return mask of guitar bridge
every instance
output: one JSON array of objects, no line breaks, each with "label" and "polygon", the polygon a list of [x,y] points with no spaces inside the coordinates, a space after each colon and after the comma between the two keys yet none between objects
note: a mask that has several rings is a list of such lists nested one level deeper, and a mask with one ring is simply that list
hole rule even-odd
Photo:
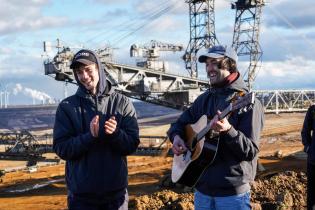
[{"label": "guitar bridge", "polygon": [[187,150],[187,152],[183,154],[183,158],[182,161],[188,163],[191,159],[191,151],[189,150]]}]

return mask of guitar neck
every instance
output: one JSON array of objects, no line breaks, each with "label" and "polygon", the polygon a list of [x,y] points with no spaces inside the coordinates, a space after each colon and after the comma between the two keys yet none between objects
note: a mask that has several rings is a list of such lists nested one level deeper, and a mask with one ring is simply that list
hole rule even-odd
[{"label": "guitar neck", "polygon": [[[197,142],[201,140],[211,129],[213,123],[214,122],[210,121],[205,128],[204,128],[197,134],[196,139]],[[232,104],[231,104],[220,113],[222,114],[219,114],[218,119],[221,120],[229,114],[232,110]]]},{"label": "guitar neck", "polygon": [[[218,120],[222,120],[224,118],[231,112],[238,109],[243,107],[249,104],[254,104],[254,93],[252,92],[250,92],[233,103],[230,103],[229,106],[224,109],[218,116]],[[211,120],[204,129],[201,130],[196,136],[194,141],[197,143],[199,141],[210,131],[213,123],[212,120]]]}]

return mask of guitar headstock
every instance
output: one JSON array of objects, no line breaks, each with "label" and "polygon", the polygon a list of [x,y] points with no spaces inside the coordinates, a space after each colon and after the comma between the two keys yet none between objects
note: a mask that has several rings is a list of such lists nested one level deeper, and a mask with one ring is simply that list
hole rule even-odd
[{"label": "guitar headstock", "polygon": [[231,112],[238,109],[242,108],[250,104],[254,104],[254,101],[255,97],[253,92],[252,92],[245,94],[241,94],[236,100],[223,110],[219,116],[219,118],[220,120],[224,118],[226,116]]},{"label": "guitar headstock", "polygon": [[241,96],[235,101],[232,103],[232,111],[246,106],[252,104],[254,104],[255,96],[254,92],[250,92],[242,96]]}]

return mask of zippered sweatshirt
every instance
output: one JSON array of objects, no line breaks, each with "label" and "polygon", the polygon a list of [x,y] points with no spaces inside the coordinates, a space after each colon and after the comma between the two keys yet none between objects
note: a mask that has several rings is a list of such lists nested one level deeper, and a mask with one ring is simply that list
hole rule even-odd
[{"label": "zippered sweatshirt", "polygon": [[[256,174],[257,159],[257,155],[259,151],[259,144],[260,134],[263,127],[264,119],[264,115],[263,108],[259,100],[255,99],[254,105],[249,105],[244,108],[237,110],[230,115],[228,121],[232,126],[229,131],[220,133],[218,150],[214,161],[204,172],[195,186],[197,190],[204,194],[212,196],[229,196],[244,193],[250,190],[249,182],[253,181]],[[197,122],[202,115],[207,115],[210,119],[214,117],[218,110],[223,111],[229,104],[236,92],[243,92],[247,93],[248,91],[242,79],[239,75],[238,78],[231,84],[222,88],[211,88],[197,98],[194,102],[191,107],[186,110],[179,118],[176,122],[172,124],[168,132],[171,142],[177,134],[184,140],[184,126],[188,124],[193,124]]]},{"label": "zippered sweatshirt", "polygon": [[312,164],[315,164],[315,137],[314,133],[315,129],[315,105],[311,105],[307,111],[307,112],[305,116],[303,127],[301,132],[302,142],[304,146],[304,150],[308,155],[308,162]]},{"label": "zippered sweatshirt", "polygon": [[[139,144],[139,130],[137,122],[136,113],[130,99],[123,95],[115,92],[110,82],[106,80],[104,70],[97,56],[91,51],[98,61],[100,79],[96,96],[91,95],[77,79],[79,87],[75,95],[69,97],[63,100],[57,108],[53,134],[53,149],[60,158],[66,160],[66,182],[70,194],[97,202],[101,199],[104,200],[117,198],[125,193],[127,185],[127,177],[128,173],[126,156],[134,152]],[[115,116],[117,123],[117,127],[114,133],[109,135],[104,133],[104,122],[112,116]],[[90,122],[97,113],[99,116],[99,138],[94,138],[90,131]]]}]

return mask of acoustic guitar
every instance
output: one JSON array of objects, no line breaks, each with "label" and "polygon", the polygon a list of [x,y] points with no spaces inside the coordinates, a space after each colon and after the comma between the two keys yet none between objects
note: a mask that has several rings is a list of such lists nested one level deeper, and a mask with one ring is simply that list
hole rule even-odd
[{"label": "acoustic guitar", "polygon": [[[185,140],[188,150],[184,153],[180,155],[174,155],[173,161],[171,178],[174,183],[179,183],[191,187],[195,185],[207,167],[212,164],[215,159],[217,152],[219,144],[219,133],[214,132],[211,128],[213,124],[213,120],[208,121],[207,115],[202,115],[196,123],[192,124],[185,125]],[[238,109],[242,108],[246,109],[246,106],[254,103],[254,93],[251,92],[239,97],[221,112],[218,116],[218,120],[221,120],[225,117],[230,113]]]}]

